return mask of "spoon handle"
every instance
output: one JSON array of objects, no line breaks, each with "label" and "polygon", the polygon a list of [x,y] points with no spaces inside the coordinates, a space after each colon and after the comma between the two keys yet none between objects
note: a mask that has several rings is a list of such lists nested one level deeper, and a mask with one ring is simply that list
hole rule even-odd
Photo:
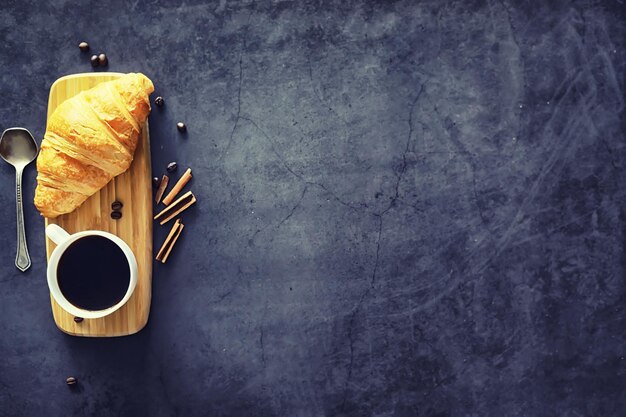
[{"label": "spoon handle", "polygon": [[27,270],[31,265],[31,260],[29,255],[26,241],[24,219],[22,203],[22,169],[16,169],[16,199],[17,221],[17,251],[15,264],[18,269],[23,272]]}]

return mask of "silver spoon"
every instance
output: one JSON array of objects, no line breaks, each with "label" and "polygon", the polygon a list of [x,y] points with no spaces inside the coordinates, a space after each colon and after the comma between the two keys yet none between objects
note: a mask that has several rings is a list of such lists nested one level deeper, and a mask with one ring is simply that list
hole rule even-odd
[{"label": "silver spoon", "polygon": [[25,167],[37,157],[38,150],[37,145],[31,133],[26,129],[17,127],[5,130],[0,138],[0,156],[8,163],[14,166],[16,173],[16,197],[17,219],[17,251],[15,264],[18,269],[23,272],[27,270],[31,265],[31,260],[28,251],[25,234],[23,210],[22,205],[22,174]]}]

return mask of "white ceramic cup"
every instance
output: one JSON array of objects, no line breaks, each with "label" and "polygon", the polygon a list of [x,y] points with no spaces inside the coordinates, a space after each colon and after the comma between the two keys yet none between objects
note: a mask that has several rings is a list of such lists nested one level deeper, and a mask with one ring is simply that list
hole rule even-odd
[{"label": "white ceramic cup", "polygon": [[[90,230],[77,233],[71,235],[58,225],[51,224],[46,227],[46,236],[54,242],[57,246],[52,253],[48,262],[47,275],[48,285],[53,298],[65,311],[75,316],[89,319],[100,318],[108,315],[114,312],[123,306],[130,298],[136,286],[138,271],[136,259],[131,249],[122,239],[108,232],[94,230]],[[128,262],[130,274],[129,286],[122,300],[116,304],[103,310],[85,310],[75,306],[68,301],[60,290],[57,277],[57,269],[59,261],[68,247],[74,242],[86,236],[99,236],[107,238],[117,245],[124,253]]]}]

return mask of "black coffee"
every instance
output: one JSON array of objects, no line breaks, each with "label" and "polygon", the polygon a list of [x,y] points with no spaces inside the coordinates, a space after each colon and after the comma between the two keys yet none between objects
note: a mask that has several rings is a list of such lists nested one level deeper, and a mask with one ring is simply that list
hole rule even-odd
[{"label": "black coffee", "polygon": [[87,310],[101,310],[112,306],[121,301],[128,289],[130,281],[130,270],[127,259],[123,251],[113,242],[105,237],[97,236],[86,236],[72,243],[64,252],[58,264],[57,271],[57,277],[60,290],[67,300],[75,306]]}]

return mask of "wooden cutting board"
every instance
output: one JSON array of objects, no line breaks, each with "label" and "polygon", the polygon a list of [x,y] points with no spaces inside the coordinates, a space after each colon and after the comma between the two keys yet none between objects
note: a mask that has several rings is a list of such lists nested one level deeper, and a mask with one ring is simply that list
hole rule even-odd
[{"label": "wooden cutting board", "polygon": [[[73,212],[53,219],[46,219],[45,225],[52,223],[58,224],[71,234],[86,230],[103,230],[115,234],[126,242],[131,248],[136,256],[138,267],[138,282],[134,293],[125,305],[109,316],[97,319],[85,319],[79,323],[74,322],[74,317],[62,309],[51,296],[51,303],[54,320],[59,329],[71,335],[90,337],[105,337],[130,335],[139,331],[147,324],[151,300],[152,246],[152,207],[151,166],[148,124],[146,120],[131,166],[128,171],[116,177]],[[99,83],[117,78],[122,74],[101,72],[69,75],[58,79],[51,87],[48,106],[48,119],[59,104],[82,91],[93,87]],[[123,217],[117,221],[110,218],[111,203],[116,200],[121,200]],[[46,248],[48,260],[56,245],[46,237]]]}]

